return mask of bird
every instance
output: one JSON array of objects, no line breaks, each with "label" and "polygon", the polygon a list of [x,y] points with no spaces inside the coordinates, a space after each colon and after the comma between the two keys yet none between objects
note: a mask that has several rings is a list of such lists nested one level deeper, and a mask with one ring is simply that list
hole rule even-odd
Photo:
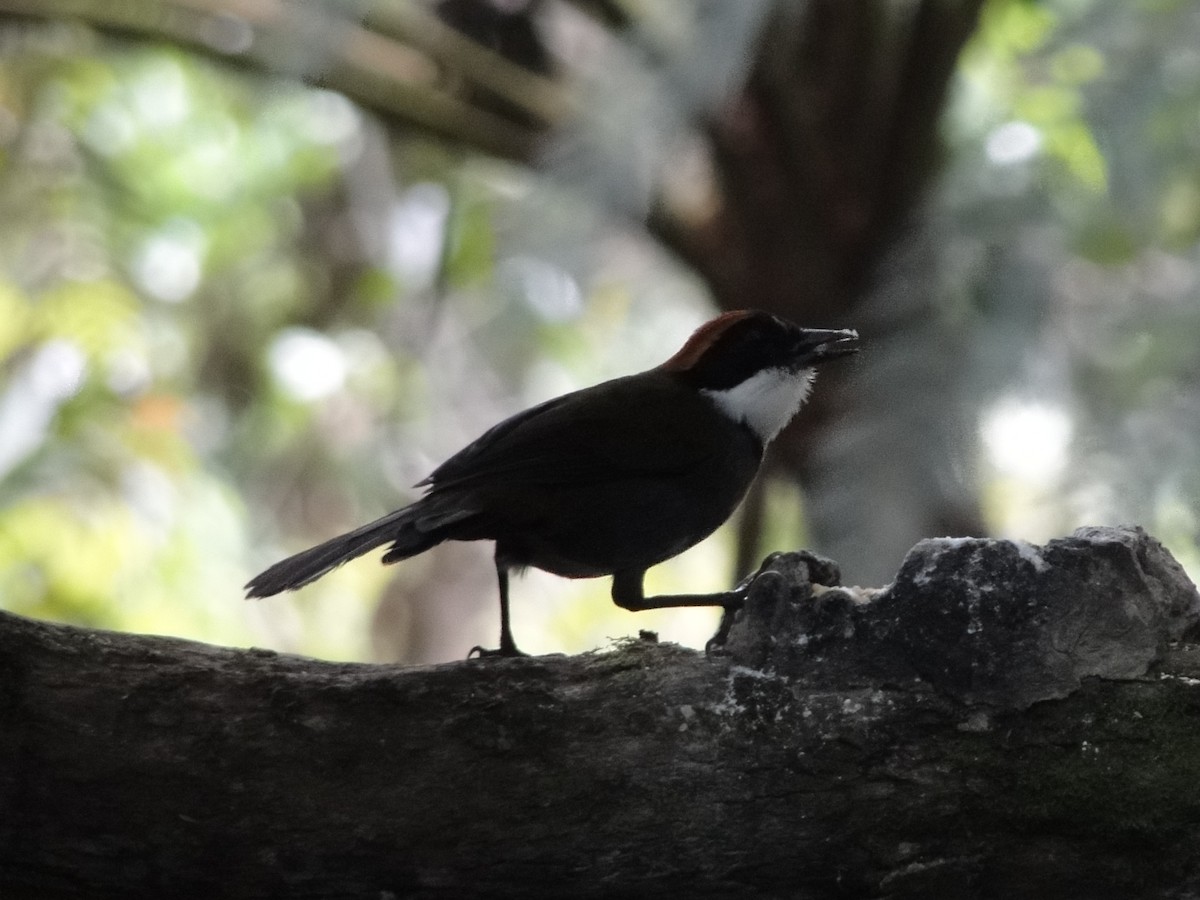
[{"label": "bird", "polygon": [[859,351],[858,333],[850,329],[803,328],[764,310],[727,311],[700,326],[674,355],[656,367],[559,396],[503,420],[455,454],[415,486],[427,491],[411,504],[272,565],[245,585],[248,598],[267,597],[306,586],[344,563],[385,545],[384,565],[410,558],[446,541],[493,541],[500,608],[499,649],[473,648],[469,656],[523,656],[512,635],[509,608],[509,573],[531,567],[569,578],[612,577],[611,596],[616,605],[630,611],[675,607],[721,606],[729,617],[744,601],[747,581],[727,592],[646,596],[642,581],[647,570],[697,544],[730,518],[755,478],[768,445],[799,410],[809,394],[818,364]]}]

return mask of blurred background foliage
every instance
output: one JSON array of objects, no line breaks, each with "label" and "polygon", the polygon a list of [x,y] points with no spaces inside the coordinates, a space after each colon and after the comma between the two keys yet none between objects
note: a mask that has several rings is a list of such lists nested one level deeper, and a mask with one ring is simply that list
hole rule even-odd
[{"label": "blurred background foliage", "polygon": [[[1141,522],[1195,572],[1200,440],[1200,7],[1186,0],[900,3],[439,2],[0,3],[0,606],[28,616],[347,658],[441,660],[495,640],[495,587],[487,547],[449,545],[393,569],[362,560],[291,596],[246,604],[238,586],[270,562],[403,504],[434,465],[500,418],[555,393],[659,363],[718,306],[765,305],[810,325],[859,325],[871,342],[858,364],[825,379],[742,520],[651,575],[651,590],[720,590],[763,551],[812,544],[843,562],[849,581],[882,584],[917,538],[967,530],[1042,541],[1084,523]],[[643,627],[700,646],[715,624],[711,611],[624,614],[609,602],[607,580],[568,582],[531,572],[514,586],[515,632],[531,652],[586,649]]]}]

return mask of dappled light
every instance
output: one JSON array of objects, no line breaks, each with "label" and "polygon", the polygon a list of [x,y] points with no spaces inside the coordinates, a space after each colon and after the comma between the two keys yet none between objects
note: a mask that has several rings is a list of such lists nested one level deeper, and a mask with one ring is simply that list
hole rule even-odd
[{"label": "dappled light", "polygon": [[1002,474],[1041,484],[1052,482],[1061,476],[1067,463],[1072,422],[1066,410],[1041,403],[1011,398],[1003,401],[985,415],[982,427],[982,433],[989,460]]}]

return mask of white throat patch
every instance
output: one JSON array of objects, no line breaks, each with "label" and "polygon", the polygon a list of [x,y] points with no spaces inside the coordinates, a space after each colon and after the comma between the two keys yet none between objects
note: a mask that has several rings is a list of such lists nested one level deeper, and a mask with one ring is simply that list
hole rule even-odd
[{"label": "white throat patch", "polygon": [[736,422],[744,422],[757,436],[765,447],[796,414],[809,393],[815,374],[813,368],[794,371],[783,369],[769,369],[761,371],[732,388],[721,390],[701,390],[702,394],[710,398],[718,408]]}]

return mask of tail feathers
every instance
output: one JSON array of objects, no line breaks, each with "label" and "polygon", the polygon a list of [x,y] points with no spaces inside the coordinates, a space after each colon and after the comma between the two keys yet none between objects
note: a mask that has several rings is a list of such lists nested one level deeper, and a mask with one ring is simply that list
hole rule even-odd
[{"label": "tail feathers", "polygon": [[268,597],[284,591],[297,589],[314,581],[340,565],[385,544],[394,543],[384,560],[390,562],[416,554],[444,540],[419,528],[417,504],[391,513],[375,521],[278,562],[251,580],[246,586],[247,597]]},{"label": "tail feathers", "polygon": [[409,507],[414,512],[407,527],[394,534],[394,542],[382,558],[383,564],[390,564],[411,557],[447,539],[454,539],[453,530],[448,531],[447,527],[474,517],[476,513],[469,509],[455,508],[439,511],[437,503],[426,497],[420,509]]}]

